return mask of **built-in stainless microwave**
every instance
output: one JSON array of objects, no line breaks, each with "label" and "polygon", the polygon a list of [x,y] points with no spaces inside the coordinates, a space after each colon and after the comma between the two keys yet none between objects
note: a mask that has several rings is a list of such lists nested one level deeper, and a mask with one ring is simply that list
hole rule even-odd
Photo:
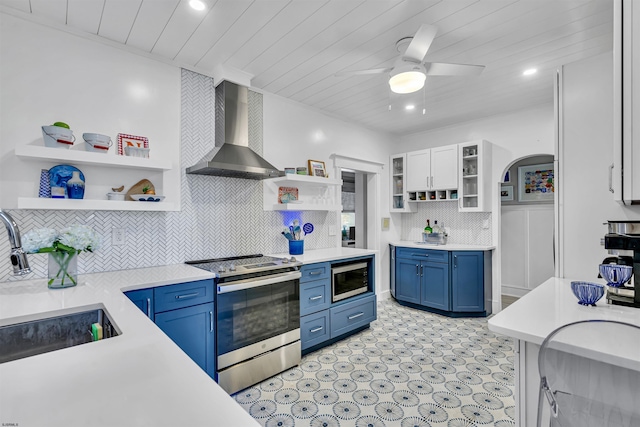
[{"label": "built-in stainless microwave", "polygon": [[332,302],[339,301],[368,291],[369,285],[368,275],[369,273],[369,262],[365,261],[358,261],[348,263],[332,265],[331,273],[332,293]]}]

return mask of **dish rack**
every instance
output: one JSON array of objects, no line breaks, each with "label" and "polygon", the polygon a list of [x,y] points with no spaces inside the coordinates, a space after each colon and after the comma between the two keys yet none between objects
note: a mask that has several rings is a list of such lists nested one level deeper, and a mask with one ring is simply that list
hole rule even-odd
[{"label": "dish rack", "polygon": [[445,233],[424,233],[423,231],[422,236],[422,242],[427,244],[442,245],[446,245],[448,235]]}]

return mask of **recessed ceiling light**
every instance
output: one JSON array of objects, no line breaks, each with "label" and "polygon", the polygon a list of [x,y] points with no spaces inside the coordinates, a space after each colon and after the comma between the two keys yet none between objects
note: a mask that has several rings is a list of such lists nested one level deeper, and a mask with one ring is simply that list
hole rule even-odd
[{"label": "recessed ceiling light", "polygon": [[200,11],[205,10],[206,6],[204,2],[200,0],[190,0],[189,3],[190,6],[194,9],[198,11]]},{"label": "recessed ceiling light", "polygon": [[408,110],[413,110],[415,109],[415,105],[409,104],[405,106],[405,109]]},{"label": "recessed ceiling light", "polygon": [[532,68],[524,71],[523,74],[525,76],[533,75],[533,74],[537,73],[537,69],[536,68]]}]

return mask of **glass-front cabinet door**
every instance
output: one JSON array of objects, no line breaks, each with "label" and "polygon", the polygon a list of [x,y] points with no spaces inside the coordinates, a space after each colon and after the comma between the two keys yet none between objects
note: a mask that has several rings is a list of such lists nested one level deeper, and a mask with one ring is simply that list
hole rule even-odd
[{"label": "glass-front cabinet door", "polygon": [[407,198],[406,183],[407,173],[406,160],[407,162],[406,154],[398,154],[390,157],[390,191],[391,199],[390,212],[415,212],[415,204],[409,204]]},{"label": "glass-front cabinet door", "polygon": [[459,144],[459,212],[485,212],[491,209],[490,197],[491,145],[488,141],[482,140],[478,140]]}]

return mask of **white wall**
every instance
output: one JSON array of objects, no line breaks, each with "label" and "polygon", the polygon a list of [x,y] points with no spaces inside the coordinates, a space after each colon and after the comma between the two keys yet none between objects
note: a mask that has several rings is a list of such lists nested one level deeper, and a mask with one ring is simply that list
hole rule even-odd
[{"label": "white wall", "polygon": [[[273,94],[264,93],[264,156],[278,168],[306,166],[309,159],[324,161],[332,177],[339,177],[339,171],[334,168],[331,154],[355,158],[365,162],[380,163],[385,165],[378,177],[378,192],[376,200],[368,200],[368,204],[377,206],[378,220],[369,227],[377,227],[380,244],[378,248],[379,270],[376,287],[379,294],[389,292],[389,272],[390,253],[388,244],[399,239],[401,223],[400,218],[394,216],[389,230],[382,232],[379,217],[389,217],[390,197],[388,167],[389,156],[396,138],[390,135],[370,130],[321,113],[316,110]],[[340,245],[340,230],[335,230],[336,245]]]},{"label": "white wall", "polygon": [[[79,136],[88,131],[110,134],[125,132],[149,136],[152,156],[166,151],[175,164],[176,181],[181,182],[182,210],[178,212],[149,212],[10,210],[23,232],[40,227],[60,228],[71,221],[92,225],[104,239],[105,245],[94,254],[83,254],[78,262],[81,273],[143,267],[249,252],[278,253],[286,251],[286,240],[278,234],[287,215],[277,212],[264,212],[262,206],[262,182],[184,174],[184,168],[196,162],[213,147],[213,79],[140,56],[120,49],[0,13],[0,43],[2,63],[0,70],[0,124],[0,187],[12,195],[25,192],[37,195],[41,164],[37,162],[27,168],[13,153],[14,144],[41,143],[40,126],[60,120],[69,122]],[[322,114],[315,110],[270,94],[264,94],[264,141],[259,150],[278,167],[306,165],[308,159],[324,160],[331,167],[329,154],[336,153],[386,164],[391,137]],[[317,230],[305,241],[307,249],[332,247],[340,243],[328,237],[328,230],[339,223],[322,212],[294,213],[303,221],[313,222]],[[399,237],[399,225],[379,234],[383,243],[378,257],[382,268],[378,277],[378,291],[388,290],[388,242]],[[385,168],[380,175],[379,197],[374,201],[378,215],[388,216],[388,179]],[[35,272],[25,278],[43,277],[46,273],[46,256],[33,254],[29,259]],[[127,240],[124,246],[111,246],[111,227],[125,227]],[[127,90],[139,80],[148,91],[149,98],[136,100]],[[0,281],[21,279],[10,276],[8,257],[0,256]],[[0,233],[0,248],[9,248],[6,233]],[[64,60],[62,65],[51,62],[57,51]],[[93,174],[87,180],[87,186],[94,185]]]},{"label": "white wall", "polygon": [[[472,140],[483,139],[490,141],[493,145],[492,158],[492,174],[491,181],[493,185],[491,225],[492,231],[492,243],[496,248],[493,255],[493,311],[497,312],[499,308],[501,281],[500,262],[501,252],[499,244],[500,240],[500,205],[498,197],[499,183],[502,179],[505,168],[516,159],[527,156],[538,154],[554,154],[554,114],[553,105],[546,104],[533,109],[518,111],[508,115],[494,116],[489,118],[457,124],[457,125],[411,135],[402,138],[394,153],[402,152],[463,142]],[[551,89],[553,86],[553,76],[548,76],[549,83]]]},{"label": "white wall", "polygon": [[596,279],[598,271],[598,264],[609,254],[599,242],[608,229],[602,224],[608,220],[640,220],[640,206],[626,207],[614,201],[609,189],[609,166],[613,161],[613,112],[613,76],[612,53],[607,54],[566,65],[562,69],[562,86],[563,122],[561,144],[559,155],[560,167],[563,177],[559,191],[562,209],[564,277],[586,280]]},{"label": "white wall", "polygon": [[[175,171],[168,181],[172,183],[179,180],[180,151],[178,142],[180,137],[180,69],[168,65],[4,14],[0,14],[0,78],[2,95],[0,99],[0,195],[0,205],[4,208],[16,208],[18,196],[37,197],[41,164],[16,158],[12,150],[19,145],[43,145],[41,126],[60,121],[68,123],[75,134],[76,143],[71,149],[85,151],[82,134],[86,132],[110,135],[114,145],[106,155],[114,156],[117,133],[124,133],[149,137],[150,157],[170,161]],[[127,180],[112,170],[94,167],[85,177],[87,181],[85,199],[105,199],[111,188],[125,184],[127,188],[143,178],[150,178],[162,195],[162,174],[129,169],[125,173]],[[176,188],[172,202],[179,203],[174,197],[180,193]],[[49,168],[60,162],[51,162],[45,167]]]}]

